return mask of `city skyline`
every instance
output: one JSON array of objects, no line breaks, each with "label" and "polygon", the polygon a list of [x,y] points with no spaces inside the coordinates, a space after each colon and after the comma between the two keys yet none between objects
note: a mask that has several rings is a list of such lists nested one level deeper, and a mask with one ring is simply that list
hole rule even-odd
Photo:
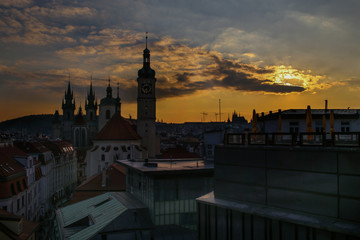
[{"label": "city skyline", "polygon": [[23,0],[12,1],[6,0],[0,2],[0,48],[2,53],[0,57],[0,99],[1,121],[31,114],[49,114],[61,109],[61,103],[70,73],[70,78],[78,108],[80,101],[83,109],[91,75],[98,101],[105,96],[108,76],[112,81],[113,91],[116,95],[116,86],[119,81],[123,117],[136,116],[137,71],[142,67],[142,52],[145,46],[145,32],[149,32],[149,48],[151,52],[151,66],[156,72],[157,84],[157,119],[162,119],[166,122],[179,122],[200,121],[202,112],[208,112],[207,121],[215,121],[220,98],[224,121],[235,110],[250,120],[253,108],[258,112],[292,108],[324,108],[324,100],[329,99],[329,108],[360,108],[358,93],[360,70],[358,57],[360,52],[357,41],[360,36],[360,31],[356,25],[360,18],[357,13],[360,3],[356,1],[323,1],[319,2],[303,1],[228,1],[220,3],[215,1],[200,2],[132,1],[87,1],[83,2],[63,1],[59,2]]}]

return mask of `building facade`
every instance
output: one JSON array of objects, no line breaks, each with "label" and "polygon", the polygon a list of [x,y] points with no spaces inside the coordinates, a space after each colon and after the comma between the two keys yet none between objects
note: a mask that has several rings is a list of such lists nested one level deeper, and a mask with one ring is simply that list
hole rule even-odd
[{"label": "building facade", "polygon": [[[306,132],[307,125],[306,124],[306,109],[289,109],[284,111],[280,110],[276,112],[270,112],[267,114],[261,113],[258,117],[258,130],[261,132],[271,133],[274,132],[278,132],[280,127],[281,132],[291,132],[293,133]],[[326,129],[325,129],[327,133],[330,133],[330,115],[332,111],[334,114],[334,128],[335,132],[360,132],[360,109],[311,109],[312,121],[312,127],[315,132],[323,132],[323,119],[325,116]],[[279,118],[281,118],[281,122],[279,126]]]},{"label": "building facade", "polygon": [[147,158],[147,150],[141,146],[141,137],[136,133],[134,124],[120,116],[120,112],[116,112],[112,117],[95,137],[93,141],[94,146],[86,152],[86,174],[87,178],[99,173],[118,160],[122,160],[127,159],[135,161],[141,161]]},{"label": "building facade", "polygon": [[199,230],[199,239],[207,239],[305,239],[358,239],[360,235],[360,196],[356,190],[360,182],[359,164],[360,152],[358,148],[315,146],[276,146],[218,145],[215,154],[215,168],[214,191],[197,199],[198,204]]},{"label": "building facade", "polygon": [[130,193],[147,206],[150,212],[151,219],[156,226],[167,225],[172,224],[191,229],[196,231],[197,225],[197,219],[196,198],[213,189],[213,165],[205,165],[203,161],[178,161],[140,162],[134,162],[125,160],[118,162],[126,167],[126,191]]},{"label": "building facade", "polygon": [[29,220],[38,220],[40,215],[41,202],[40,199],[40,182],[41,174],[40,163],[13,145],[9,145],[0,147],[0,159],[1,163],[0,167],[1,177],[1,190],[0,207],[4,210],[24,217]]}]

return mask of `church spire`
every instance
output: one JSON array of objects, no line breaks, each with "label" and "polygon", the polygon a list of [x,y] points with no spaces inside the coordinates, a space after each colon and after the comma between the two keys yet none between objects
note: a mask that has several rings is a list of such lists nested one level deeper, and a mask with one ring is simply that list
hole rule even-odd
[{"label": "church spire", "polygon": [[107,90],[107,98],[112,98],[112,89],[110,85],[110,76],[108,79],[108,86],[106,92]]},{"label": "church spire", "polygon": [[92,76],[91,74],[90,84],[90,88],[88,92],[87,97],[85,101],[85,110],[87,111],[91,109],[95,110],[96,113],[97,107],[97,101],[95,99],[95,91],[93,89],[92,82],[93,78],[92,80]]},{"label": "church spire", "polygon": [[148,32],[146,32],[146,50],[147,48],[147,44],[148,34],[147,36]]},{"label": "church spire", "polygon": [[146,35],[145,39],[146,41],[145,48],[143,51],[143,68],[138,71],[138,77],[149,78],[154,78],[155,76],[155,72],[150,66],[150,49],[149,51],[147,44],[148,46],[148,34],[146,31]]},{"label": "church spire", "polygon": [[121,100],[119,96],[119,81],[117,84],[117,91],[116,106],[116,112],[118,112],[121,116],[121,102],[120,102]]}]

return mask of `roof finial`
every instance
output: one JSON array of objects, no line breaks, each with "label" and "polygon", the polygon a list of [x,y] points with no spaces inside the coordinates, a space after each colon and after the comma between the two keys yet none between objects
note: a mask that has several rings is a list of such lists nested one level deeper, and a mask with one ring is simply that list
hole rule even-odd
[{"label": "roof finial", "polygon": [[119,98],[119,82],[117,82],[117,98]]},{"label": "roof finial", "polygon": [[148,32],[146,32],[146,49],[147,47],[147,42],[148,36]]},{"label": "roof finial", "polygon": [[110,75],[108,78],[108,86],[110,86]]}]

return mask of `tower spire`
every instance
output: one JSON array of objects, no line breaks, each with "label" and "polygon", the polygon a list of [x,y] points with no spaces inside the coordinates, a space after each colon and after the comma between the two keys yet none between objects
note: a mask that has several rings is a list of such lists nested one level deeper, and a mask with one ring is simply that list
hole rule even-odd
[{"label": "tower spire", "polygon": [[119,100],[119,82],[117,82],[117,97]]},{"label": "tower spire", "polygon": [[108,81],[107,94],[107,98],[112,98],[112,89],[110,85],[110,77],[109,75]]},{"label": "tower spire", "polygon": [[148,32],[146,32],[146,50],[147,48],[147,42],[148,36]]}]

